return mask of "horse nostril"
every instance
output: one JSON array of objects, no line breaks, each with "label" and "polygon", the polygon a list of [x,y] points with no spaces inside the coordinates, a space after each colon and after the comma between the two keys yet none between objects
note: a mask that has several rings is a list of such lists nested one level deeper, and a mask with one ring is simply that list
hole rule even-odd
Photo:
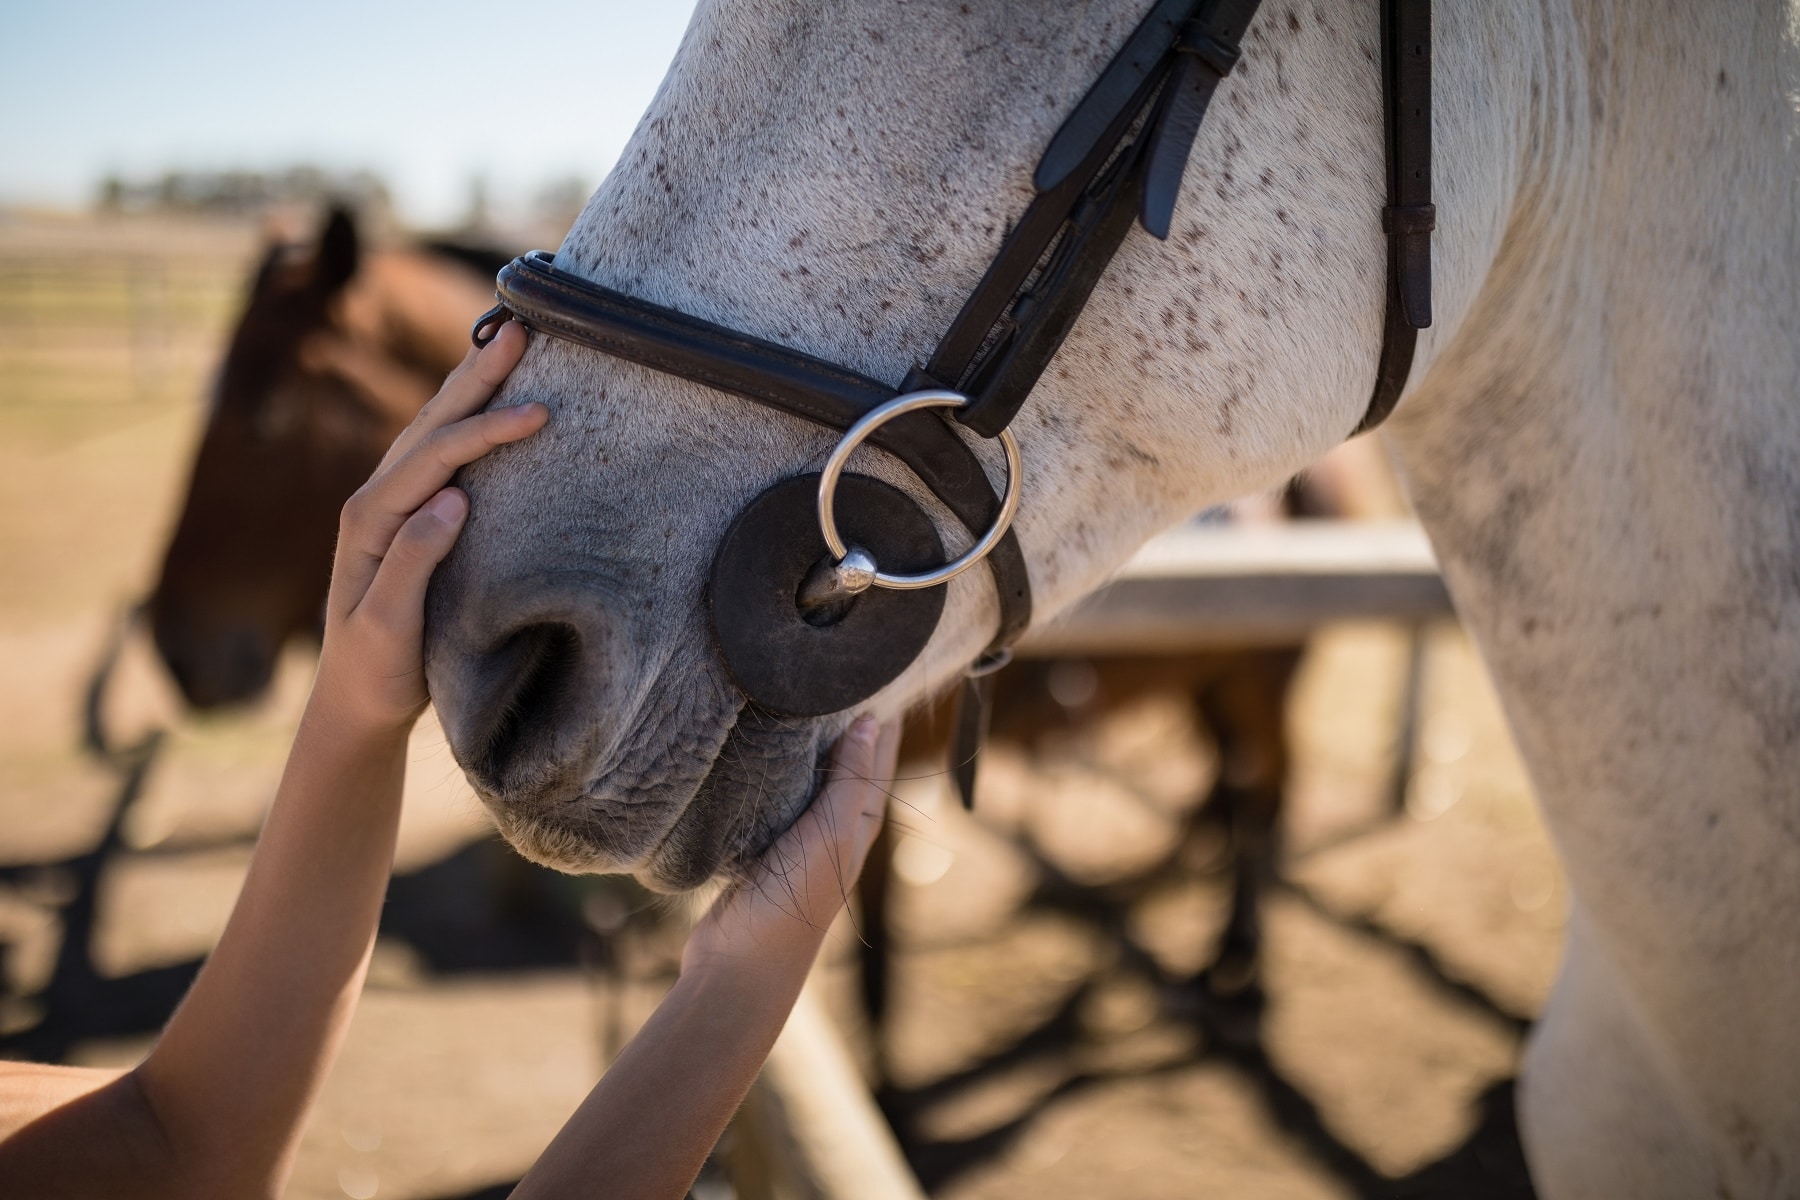
[{"label": "horse nostril", "polygon": [[604,583],[572,572],[508,580],[474,593],[459,580],[453,559],[450,574],[435,582],[426,640],[426,673],[431,694],[455,758],[496,813],[517,813],[560,804],[584,792],[595,762],[609,752],[633,708],[627,691],[638,677],[630,627]]},{"label": "horse nostril", "polygon": [[485,658],[480,668],[487,681],[489,726],[476,762],[478,771],[492,781],[502,781],[531,752],[554,738],[564,711],[574,694],[583,652],[580,631],[566,623],[539,623],[518,630]]}]

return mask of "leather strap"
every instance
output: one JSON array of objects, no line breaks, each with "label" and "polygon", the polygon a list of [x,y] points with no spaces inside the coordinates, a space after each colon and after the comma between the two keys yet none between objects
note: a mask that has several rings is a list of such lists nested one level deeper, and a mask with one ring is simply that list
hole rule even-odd
[{"label": "leather strap", "polygon": [[[1260,0],[1158,0],[1052,138],[1033,175],[1036,194],[924,367],[912,370],[900,391],[940,385],[964,391],[973,402],[955,418],[979,435],[994,436],[1011,422],[1067,335],[1136,216],[1154,236],[1166,237],[1188,156],[1212,94],[1233,65]],[[476,324],[475,339],[481,345],[508,311],[532,327],[840,429],[899,392],[888,385],[821,359],[607,289],[555,268],[551,256],[540,252],[517,259],[498,278],[499,305]],[[1388,203],[1383,218],[1389,249],[1387,304],[1376,385],[1358,431],[1375,427],[1391,412],[1411,368],[1417,329],[1430,325],[1430,233],[1435,220],[1430,198],[1431,28],[1429,0],[1381,0]],[[941,418],[924,412],[892,422],[870,439],[901,458],[976,536],[992,521],[999,503],[976,458]],[[1001,621],[989,652],[1008,646],[1030,622],[1030,581],[1016,539],[1010,532],[987,559],[999,589]]]},{"label": "leather strap", "polygon": [[502,307],[528,326],[596,350],[799,415],[821,425],[842,427],[897,394],[891,386],[823,359],[618,292],[556,267],[553,254],[536,250],[505,266],[496,279],[496,295]]},{"label": "leather strap", "polygon": [[[509,313],[533,329],[756,401],[830,428],[845,430],[865,413],[899,394],[894,388],[837,364],[626,295],[555,267],[552,254],[536,250],[503,267],[496,281],[497,306],[477,321],[472,338],[482,345]],[[894,419],[868,439],[904,462],[976,538],[997,519],[1000,504],[976,455],[945,421],[930,412]],[[989,653],[1011,644],[1029,625],[1032,607],[1029,574],[1016,536],[1010,531],[986,558],[996,585],[1001,617]]]},{"label": "leather strap", "polygon": [[1193,143],[1216,88],[1239,60],[1241,42],[1258,3],[1221,4],[1212,13],[1185,21],[1173,45],[1179,62],[1162,99],[1162,110],[1147,167],[1142,217],[1145,229],[1160,239],[1166,239]]},{"label": "leather strap", "polygon": [[973,811],[975,790],[980,753],[985,741],[992,710],[992,672],[979,674],[965,674],[959,682],[953,717],[949,766],[953,785],[965,811]]},{"label": "leather strap", "polygon": [[[952,417],[982,437],[996,436],[1013,421],[1084,309],[1101,276],[1130,229],[1140,203],[1142,144],[1133,146],[1101,177],[1068,221],[1064,237],[1029,289],[1020,292],[982,355],[964,375],[959,389],[971,397],[971,404]],[[933,376],[948,380],[951,374]]]},{"label": "leather strap", "polygon": [[1432,56],[1431,0],[1381,0],[1385,151],[1388,197],[1382,220],[1389,248],[1383,340],[1373,394],[1355,434],[1380,426],[1394,408],[1411,372],[1418,330],[1432,324],[1430,235],[1436,224],[1431,188]]},{"label": "leather strap", "polygon": [[953,418],[982,436],[995,436],[1014,419],[1078,318],[1136,214],[1151,234],[1165,239],[1192,144],[1214,88],[1239,58],[1239,44],[1261,0],[1160,0],[1143,19],[1053,137],[1033,174],[1037,194],[940,342],[923,376],[971,395],[972,403]]},{"label": "leather strap", "polygon": [[1034,174],[1034,186],[1040,194],[1051,193],[1076,174],[1093,172],[1088,166],[1094,153],[1117,143],[1127,130],[1119,124],[1120,115],[1136,114],[1169,67],[1166,55],[1195,7],[1195,0],[1159,0],[1129,37],[1074,108],[1047,145]]}]

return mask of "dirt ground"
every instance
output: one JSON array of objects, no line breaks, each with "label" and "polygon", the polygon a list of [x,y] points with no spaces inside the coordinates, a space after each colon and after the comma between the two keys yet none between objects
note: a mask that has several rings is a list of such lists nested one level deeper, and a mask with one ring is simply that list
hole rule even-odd
[{"label": "dirt ground", "polygon": [[[1169,846],[1215,769],[1208,741],[1175,697],[1153,698],[1033,753],[996,746],[985,765],[977,813],[964,815],[932,775],[904,782],[895,866],[897,956],[883,1098],[932,1194],[959,1200],[1080,1197],[1528,1197],[1510,1107],[1520,1041],[1551,982],[1564,924],[1564,888],[1483,671],[1453,625],[1423,630],[1421,716],[1398,809],[1389,801],[1412,632],[1362,624],[1324,630],[1309,649],[1290,716],[1297,749],[1281,878],[1267,896],[1263,1000],[1225,1006],[1184,980],[1206,960],[1224,914],[1225,880],[1205,862],[1173,884],[1133,883]],[[205,386],[258,236],[251,227],[138,219],[109,222],[0,214],[0,1011],[6,1053],[121,1065],[138,1057],[223,925],[308,682],[307,655],[291,654],[270,700],[252,712],[201,720],[180,715],[140,639],[128,639],[105,715],[119,743],[166,728],[155,754],[101,764],[79,748],[82,690],[119,615],[150,582],[202,414]],[[400,1200],[504,1195],[669,983],[681,914],[618,882],[570,881],[524,865],[494,841],[429,720],[416,735],[400,862],[367,997],[307,1134],[289,1196]],[[856,933],[847,923],[834,932],[827,979],[858,1045],[870,1047],[848,1001]]]}]

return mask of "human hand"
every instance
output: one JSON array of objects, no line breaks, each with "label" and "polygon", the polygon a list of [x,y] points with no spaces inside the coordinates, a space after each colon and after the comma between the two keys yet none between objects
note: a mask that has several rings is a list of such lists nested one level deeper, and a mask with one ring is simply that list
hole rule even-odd
[{"label": "human hand", "polygon": [[326,707],[333,717],[368,732],[405,732],[428,703],[422,663],[423,605],[430,576],[455,542],[469,513],[466,494],[447,484],[455,471],[501,445],[529,437],[545,424],[549,411],[536,402],[478,413],[520,358],[527,343],[524,328],[509,320],[486,348],[470,352],[389,450],[374,473],[343,507],[327,608],[324,640],[313,705]]},{"label": "human hand", "polygon": [[748,875],[718,898],[692,931],[683,954],[682,975],[751,964],[758,968],[808,970],[833,919],[847,901],[885,817],[885,805],[892,783],[901,730],[898,720],[879,727],[871,716],[859,717],[834,746],[826,782],[801,818],[753,865]]}]

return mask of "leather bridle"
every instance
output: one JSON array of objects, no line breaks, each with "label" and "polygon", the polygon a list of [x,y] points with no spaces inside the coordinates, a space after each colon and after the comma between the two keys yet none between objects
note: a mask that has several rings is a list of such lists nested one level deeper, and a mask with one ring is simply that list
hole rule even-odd
[{"label": "leather bridle", "polygon": [[[864,438],[902,461],[987,549],[944,566],[935,527],[905,494],[875,479],[828,470],[779,482],[747,505],[721,543],[709,587],[713,624],[726,665],[749,700],[781,714],[812,717],[848,709],[886,686],[918,656],[936,628],[947,578],[980,560],[989,566],[999,599],[998,630],[966,680],[954,765],[966,803],[985,717],[985,679],[1031,622],[1028,571],[1004,504],[952,422],[983,438],[1003,437],[1083,309],[1134,220],[1159,239],[1166,238],[1190,151],[1215,89],[1232,69],[1260,0],[1158,0],[1054,135],[1033,174],[1036,193],[927,361],[895,386],[790,348],[625,295],[557,268],[548,252],[525,254],[499,272],[496,304],[473,328],[475,344],[484,346],[509,314],[530,328],[848,432],[833,457],[836,467]],[[1381,0],[1387,199],[1381,218],[1389,249],[1384,330],[1374,389],[1356,433],[1376,427],[1392,412],[1409,375],[1418,330],[1431,324],[1431,10],[1429,0]],[[841,551],[827,546],[834,517],[843,520]],[[1017,469],[1009,471],[1008,499],[1017,493]]]}]

